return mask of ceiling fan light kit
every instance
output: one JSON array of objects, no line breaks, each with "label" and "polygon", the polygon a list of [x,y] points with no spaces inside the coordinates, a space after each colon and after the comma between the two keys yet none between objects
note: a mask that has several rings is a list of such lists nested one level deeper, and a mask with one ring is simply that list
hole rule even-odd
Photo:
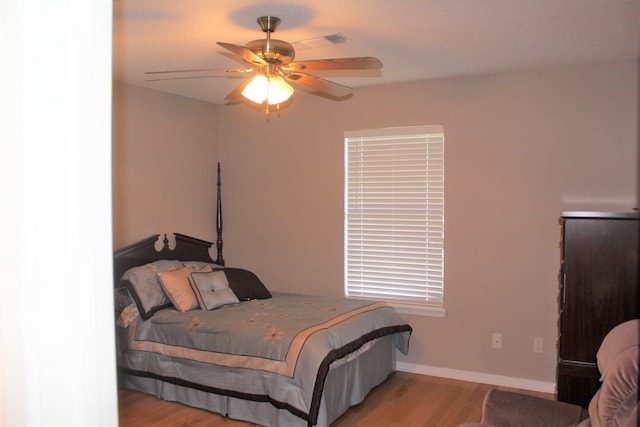
[{"label": "ceiling fan light kit", "polygon": [[266,100],[269,105],[277,105],[285,102],[293,95],[294,89],[280,76],[266,76],[262,74],[257,74],[245,87],[241,93],[244,97],[257,104],[261,104]]},{"label": "ceiling fan light kit", "polygon": [[[271,35],[282,21],[278,17],[263,16],[256,19],[262,30],[266,34],[266,38],[248,42],[244,46],[221,42],[217,44],[235,54],[248,65],[249,69],[235,69],[219,70],[228,73],[253,72],[255,75],[246,80],[229,94],[226,99],[233,100],[241,96],[257,104],[267,103],[267,113],[270,105],[279,105],[285,102],[292,96],[294,89],[289,83],[304,86],[316,92],[335,98],[344,98],[352,94],[351,88],[311,74],[310,71],[380,69],[383,65],[378,59],[371,57],[338,58],[301,61],[294,62],[295,50],[291,43],[280,40],[272,39]],[[199,72],[203,70],[184,70],[180,71],[161,71],[149,72],[145,74],[176,73],[181,73],[181,77],[174,78],[185,78],[184,73]],[[170,77],[157,80],[173,79]]]}]

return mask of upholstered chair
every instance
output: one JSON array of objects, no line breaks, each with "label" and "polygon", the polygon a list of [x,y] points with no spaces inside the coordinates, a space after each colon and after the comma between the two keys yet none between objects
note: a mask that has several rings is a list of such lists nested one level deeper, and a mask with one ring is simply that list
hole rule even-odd
[{"label": "upholstered chair", "polygon": [[601,377],[601,386],[592,399],[587,410],[575,405],[537,397],[493,389],[488,392],[483,401],[482,416],[480,423],[465,423],[459,427],[634,427],[638,427],[638,412],[639,402],[638,389],[640,350],[640,318],[622,323],[611,330],[604,339],[597,353],[597,362]]}]

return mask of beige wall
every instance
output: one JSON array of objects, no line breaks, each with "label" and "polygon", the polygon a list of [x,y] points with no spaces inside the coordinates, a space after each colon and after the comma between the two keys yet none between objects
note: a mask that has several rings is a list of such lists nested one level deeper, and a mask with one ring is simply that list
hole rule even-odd
[{"label": "beige wall", "polygon": [[[115,225],[116,242],[128,243],[154,232],[176,230],[212,240],[213,192],[212,173],[216,155],[216,131],[223,178],[225,257],[229,265],[249,267],[273,290],[342,296],[343,292],[343,131],[356,129],[441,123],[444,127],[446,164],[445,318],[405,316],[415,329],[409,356],[400,358],[404,364],[473,372],[553,383],[555,375],[560,226],[558,220],[562,210],[627,210],[637,205],[638,113],[638,61],[629,61],[555,69],[436,80],[358,89],[354,97],[341,103],[298,92],[292,105],[268,117],[243,105],[218,107],[129,86],[116,88],[114,125]],[[491,332],[503,333],[503,350],[490,349]],[[544,354],[532,353],[533,337],[545,338]],[[200,136],[183,137],[192,126],[202,126]],[[160,151],[161,162],[147,162],[148,153]],[[211,162],[196,158],[205,150],[210,150]],[[193,162],[206,170],[194,175]],[[156,175],[164,175],[160,189],[155,182]],[[219,121],[205,119],[218,111]],[[183,144],[198,144],[186,152]],[[163,121],[160,133],[156,119]],[[166,132],[172,137],[159,140]]]},{"label": "beige wall", "polygon": [[[242,105],[221,109],[220,155],[225,183],[225,253],[228,263],[253,268],[271,289],[335,295],[343,294],[343,130],[429,124],[444,125],[446,166],[445,241],[445,318],[406,316],[415,330],[407,363],[555,382],[560,227],[558,220],[561,210],[622,210],[635,207],[638,138],[637,61],[566,68],[427,81],[358,89],[354,98],[340,103],[309,95],[297,95],[294,104],[269,119]],[[503,333],[503,350],[490,349],[491,332]],[[545,338],[544,354],[532,352],[533,337]]]},{"label": "beige wall", "polygon": [[114,82],[113,93],[113,199],[114,247],[118,248],[156,233],[178,232],[206,239],[215,239],[215,166],[218,160],[218,112],[220,107],[213,104],[121,83]]}]

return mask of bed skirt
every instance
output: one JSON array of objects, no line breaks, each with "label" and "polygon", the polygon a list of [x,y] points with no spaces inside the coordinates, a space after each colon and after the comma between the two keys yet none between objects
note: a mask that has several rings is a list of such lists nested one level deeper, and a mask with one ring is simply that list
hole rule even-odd
[{"label": "bed skirt", "polygon": [[[393,336],[389,335],[379,339],[366,349],[357,350],[353,353],[335,361],[331,366],[327,376],[316,427],[328,427],[351,406],[361,403],[372,389],[383,382],[395,370],[396,358],[396,350]],[[134,390],[153,395],[160,399],[177,402],[193,407],[217,413],[231,418],[269,427],[299,427],[308,426],[307,422],[284,409],[279,409],[268,402],[256,402],[212,393],[167,382],[157,379],[128,374],[120,372],[119,377],[119,388]]]}]

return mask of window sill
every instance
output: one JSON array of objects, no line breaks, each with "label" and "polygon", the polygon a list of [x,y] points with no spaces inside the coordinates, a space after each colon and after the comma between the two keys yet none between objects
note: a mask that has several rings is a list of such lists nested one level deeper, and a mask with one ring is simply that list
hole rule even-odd
[{"label": "window sill", "polygon": [[443,307],[423,305],[419,304],[415,304],[395,302],[388,301],[387,303],[391,306],[395,308],[398,313],[402,314],[417,315],[421,316],[438,317],[446,317],[446,309]]}]

